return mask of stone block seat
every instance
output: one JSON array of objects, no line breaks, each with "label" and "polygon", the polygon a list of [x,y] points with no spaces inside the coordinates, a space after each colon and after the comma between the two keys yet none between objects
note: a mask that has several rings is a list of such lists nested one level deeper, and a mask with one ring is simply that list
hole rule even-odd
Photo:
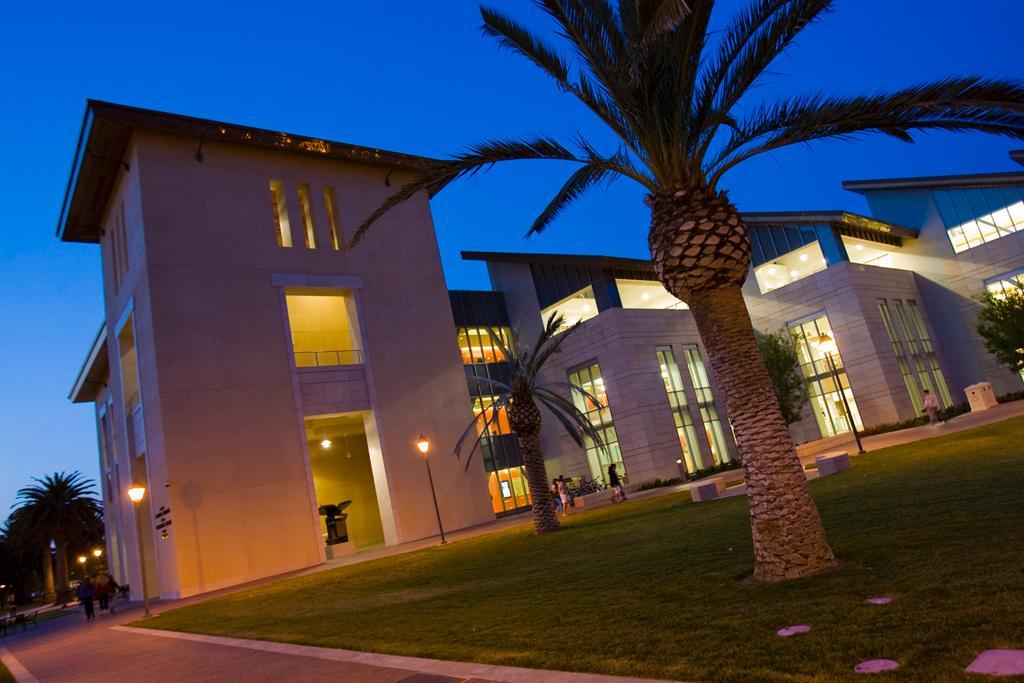
[{"label": "stone block seat", "polygon": [[705,502],[717,499],[725,491],[726,487],[725,480],[720,477],[712,477],[695,483],[690,489],[691,495],[693,502]]},{"label": "stone block seat", "polygon": [[816,457],[815,462],[817,469],[819,478],[834,475],[850,469],[851,465],[850,456],[848,452],[842,451],[825,453]]}]

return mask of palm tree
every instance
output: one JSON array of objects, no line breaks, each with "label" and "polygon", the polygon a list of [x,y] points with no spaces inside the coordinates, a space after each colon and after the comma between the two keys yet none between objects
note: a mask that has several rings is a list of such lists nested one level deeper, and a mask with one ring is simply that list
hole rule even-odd
[{"label": "palm tree", "polygon": [[102,516],[102,509],[95,495],[94,483],[79,472],[68,474],[61,472],[34,479],[35,484],[20,489],[17,494],[19,505],[12,515],[28,535],[43,541],[46,547],[45,558],[51,539],[55,548],[57,602],[65,602],[68,598],[68,552],[69,544],[80,538],[91,528],[95,528],[96,520]]},{"label": "palm tree", "polygon": [[690,306],[731,419],[746,476],[755,554],[754,579],[766,581],[787,580],[823,571],[836,564],[758,349],[740,288],[748,274],[752,251],[744,222],[721,184],[724,174],[749,158],[798,143],[879,133],[910,142],[913,130],[982,131],[1024,140],[1024,86],[975,76],[949,78],[892,92],[853,97],[818,94],[753,105],[744,100],[776,58],[790,46],[801,31],[831,10],[835,0],[751,0],[713,38],[708,28],[715,0],[534,0],[558,27],[558,46],[500,11],[482,7],[484,33],[526,58],[589,108],[617,136],[619,147],[604,154],[582,137],[568,144],[549,137],[480,142],[452,159],[431,164],[372,213],[353,236],[353,244],[388,210],[424,190],[433,195],[451,181],[508,160],[545,159],[580,163],[527,232],[540,233],[570,204],[593,186],[622,177],[639,183],[646,191],[651,220],[648,238],[655,271],[667,290]]},{"label": "palm tree", "polygon": [[505,358],[511,370],[507,383],[482,377],[473,377],[475,381],[495,397],[489,408],[475,416],[456,444],[454,451],[459,456],[468,437],[476,430],[477,434],[466,463],[467,468],[474,452],[482,440],[490,436],[504,410],[507,416],[509,427],[516,440],[523,462],[532,504],[532,516],[536,533],[541,534],[557,530],[559,525],[548,486],[547,474],[540,442],[540,433],[542,422],[541,405],[548,410],[581,448],[588,439],[603,448],[602,438],[586,416],[573,403],[557,391],[562,390],[578,394],[593,405],[599,405],[599,400],[579,387],[568,383],[541,383],[540,374],[546,362],[556,353],[579,324],[565,329],[564,316],[553,314],[548,318],[533,347],[520,345],[518,331],[513,330],[508,345],[497,330],[489,330],[490,338]]}]

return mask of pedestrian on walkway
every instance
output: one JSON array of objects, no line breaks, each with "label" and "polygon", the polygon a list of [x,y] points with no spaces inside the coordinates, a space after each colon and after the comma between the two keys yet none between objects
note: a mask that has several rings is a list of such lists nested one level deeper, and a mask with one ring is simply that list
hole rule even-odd
[{"label": "pedestrian on walkway", "polygon": [[116,593],[117,585],[109,574],[104,571],[102,571],[97,574],[95,581],[95,596],[99,604],[99,609],[101,614],[106,612],[109,608],[113,614],[111,601]]},{"label": "pedestrian on walkway", "polygon": [[944,422],[940,417],[939,413],[940,407],[937,397],[930,393],[927,389],[923,391],[924,397],[923,402],[924,410],[927,414],[931,425],[936,425]]},{"label": "pedestrian on walkway", "polygon": [[553,478],[550,490],[556,509],[556,514],[561,514],[563,510],[561,498],[558,489],[558,478]]},{"label": "pedestrian on walkway", "polygon": [[94,608],[95,586],[91,576],[86,576],[81,580],[77,589],[77,595],[84,609],[87,621],[91,620],[95,617]]},{"label": "pedestrian on walkway", "polygon": [[564,476],[560,475],[555,481],[557,492],[560,499],[561,508],[563,516],[568,516],[571,503],[571,498],[568,492]]},{"label": "pedestrian on walkway", "polygon": [[626,500],[625,490],[622,484],[621,479],[617,471],[617,464],[611,463],[608,468],[609,484],[613,491],[612,498],[613,502],[622,502]]}]

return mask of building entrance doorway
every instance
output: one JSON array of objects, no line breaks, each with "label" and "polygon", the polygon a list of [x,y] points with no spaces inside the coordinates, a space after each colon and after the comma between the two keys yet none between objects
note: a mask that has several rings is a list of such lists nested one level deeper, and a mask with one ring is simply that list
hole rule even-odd
[{"label": "building entrance doorway", "polygon": [[[358,550],[385,543],[385,538],[379,508],[362,413],[347,413],[336,415],[307,418],[305,422],[317,507],[343,504],[341,513],[347,515],[338,526],[338,532],[346,534]],[[320,526],[326,544],[328,538],[327,517],[320,515]]]}]

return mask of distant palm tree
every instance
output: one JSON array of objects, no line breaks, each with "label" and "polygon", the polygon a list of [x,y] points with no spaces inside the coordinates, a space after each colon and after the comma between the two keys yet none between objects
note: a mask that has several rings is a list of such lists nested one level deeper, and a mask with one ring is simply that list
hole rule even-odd
[{"label": "distant palm tree", "polygon": [[589,108],[618,137],[619,147],[607,155],[582,137],[567,145],[549,137],[482,142],[450,160],[433,163],[371,214],[353,235],[353,244],[388,210],[424,190],[433,195],[451,181],[504,161],[533,158],[581,163],[534,222],[528,234],[543,231],[568,205],[594,186],[623,176],[645,187],[651,218],[648,240],[656,273],[667,290],[690,306],[727,407],[746,475],[755,554],[754,578],[766,581],[791,579],[828,569],[836,564],[757,346],[741,289],[750,269],[751,249],[744,221],[720,183],[726,172],[754,156],[789,146],[828,138],[849,139],[865,133],[881,133],[909,143],[912,131],[982,131],[1024,140],[1024,87],[1019,83],[975,77],[953,77],[889,93],[850,97],[817,94],[758,104],[745,99],[776,58],[790,46],[801,31],[831,9],[835,0],[751,0],[717,32],[708,31],[715,0],[534,0],[556,24],[560,43],[555,45],[502,12],[482,7],[484,33],[526,58]]},{"label": "distant palm tree", "polygon": [[541,534],[557,530],[559,526],[549,486],[540,440],[542,421],[541,405],[548,410],[581,448],[587,439],[603,448],[602,438],[585,414],[560,392],[576,393],[593,405],[599,405],[598,399],[578,386],[568,383],[542,383],[539,376],[546,362],[556,353],[579,324],[565,329],[564,316],[552,314],[547,320],[533,347],[521,345],[518,331],[513,330],[508,344],[497,330],[490,330],[490,338],[505,358],[510,368],[508,383],[481,377],[473,377],[475,381],[494,397],[493,403],[473,419],[456,444],[454,454],[459,455],[468,439],[476,430],[477,436],[470,451],[466,466],[480,443],[492,434],[503,412],[507,415],[510,430],[514,436],[522,459],[531,499],[533,520],[536,533]]},{"label": "distant palm tree", "polygon": [[56,563],[56,589],[58,602],[65,602],[69,596],[68,550],[70,545],[88,533],[102,516],[102,508],[95,495],[94,483],[79,472],[68,474],[61,472],[34,479],[35,484],[20,489],[17,494],[19,504],[12,516],[26,534],[43,542],[47,548],[43,556],[47,556],[51,539],[55,547]]}]

